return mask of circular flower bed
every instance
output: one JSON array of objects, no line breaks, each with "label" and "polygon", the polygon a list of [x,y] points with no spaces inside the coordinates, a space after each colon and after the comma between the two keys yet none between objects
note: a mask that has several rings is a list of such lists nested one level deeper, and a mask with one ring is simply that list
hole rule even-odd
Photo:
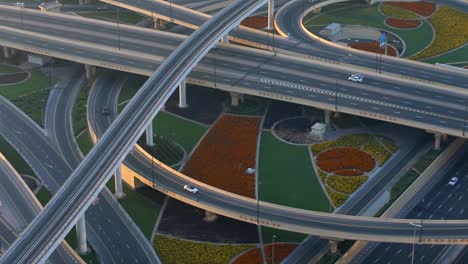
[{"label": "circular flower bed", "polygon": [[365,152],[355,148],[333,148],[320,153],[316,159],[317,164],[320,168],[322,170],[330,173],[335,171],[344,170],[358,170],[362,172],[368,172],[372,170],[375,166],[375,162],[372,156]]},{"label": "circular flower bed", "polygon": [[429,16],[433,14],[436,8],[434,4],[433,3],[425,2],[385,2],[384,5],[392,6],[401,8],[412,11],[413,12],[422,16]]},{"label": "circular flower bed", "polygon": [[421,23],[421,21],[419,20],[404,19],[392,18],[387,18],[386,20],[386,24],[392,27],[399,28],[407,29],[414,28],[418,27]]},{"label": "circular flower bed", "polygon": [[[264,263],[260,248],[254,248],[249,250],[232,261],[233,264],[262,264]],[[274,254],[274,259],[275,263],[279,263],[285,259],[297,246],[296,244],[287,244],[275,243]],[[271,264],[272,260],[271,258],[272,256],[272,245],[265,245],[265,254],[267,259],[266,262]]]},{"label": "circular flower bed", "polygon": [[[370,41],[372,42],[352,43],[350,45],[351,47],[357,49],[372,52],[380,54],[384,54],[385,53],[385,49],[381,48],[378,43],[377,41]],[[392,56],[396,56],[397,54],[396,50],[391,46],[389,44],[387,50],[387,55]]]}]

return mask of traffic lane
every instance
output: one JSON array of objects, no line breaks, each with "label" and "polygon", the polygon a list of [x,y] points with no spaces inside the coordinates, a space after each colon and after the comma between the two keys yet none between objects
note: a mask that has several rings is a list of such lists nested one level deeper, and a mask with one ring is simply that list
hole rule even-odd
[{"label": "traffic lane", "polygon": [[[422,219],[450,219],[465,219],[467,215],[453,215],[453,218],[446,217],[441,211],[450,212],[449,206],[458,201],[459,195],[463,195],[468,187],[468,177],[464,176],[468,170],[468,164],[464,163],[463,159],[459,159],[454,165],[444,172],[445,176],[440,180],[418,205],[408,214],[407,218]],[[412,245],[381,243],[365,261],[377,260],[381,262],[401,263],[406,261],[411,257]],[[416,250],[415,257],[418,261],[434,259],[446,246],[424,245],[418,245]],[[447,182],[453,175],[459,176],[461,180],[457,187],[448,185]],[[440,211],[439,217],[434,217],[434,211]],[[458,209],[463,208],[467,205],[460,203]],[[423,236],[425,232],[423,226]],[[465,188],[460,188],[461,185]],[[414,222],[419,223],[419,221]]]},{"label": "traffic lane", "polygon": [[[87,232],[95,232],[95,235],[88,234],[88,239],[92,240],[92,244],[97,250],[101,258],[112,263],[123,263],[119,260],[123,259],[125,263],[136,263],[135,258],[141,263],[148,263],[148,252],[135,247],[139,242],[131,243],[129,249],[127,244],[129,240],[124,244],[121,236],[116,235],[116,230],[120,230],[124,234],[131,236],[135,236],[127,227],[123,222],[114,221],[112,225],[105,224],[102,219],[104,215],[113,219],[119,219],[120,217],[114,210],[110,210],[110,205],[106,205],[106,199],[101,193],[100,198],[103,208],[109,208],[106,210],[96,209],[91,207],[87,210],[86,214],[92,217],[86,221],[89,225]],[[66,165],[57,157],[54,163],[49,164],[50,160],[47,157],[57,153],[46,143],[41,143],[37,137],[30,136],[28,139],[21,139],[25,145],[23,150],[28,149],[39,161],[37,166],[31,165],[34,169],[38,167],[46,169],[54,168],[46,173],[53,175],[54,186],[50,190],[55,193],[58,188],[59,183],[56,181],[64,182],[66,176],[71,175],[71,168]],[[119,257],[112,253],[107,246],[117,249],[121,252],[132,252],[132,254]],[[14,117],[14,113],[10,113],[8,117],[5,115],[1,115],[3,119],[11,116],[12,121],[5,121],[14,125],[20,122],[13,122],[19,117]],[[35,133],[24,129],[25,133],[33,134]],[[46,168],[42,164],[47,164],[51,166]],[[95,228],[100,226],[102,228]]]}]

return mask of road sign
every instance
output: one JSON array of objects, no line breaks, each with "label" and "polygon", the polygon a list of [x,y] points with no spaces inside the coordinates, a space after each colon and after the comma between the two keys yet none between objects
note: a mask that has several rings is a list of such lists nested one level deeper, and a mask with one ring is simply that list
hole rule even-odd
[{"label": "road sign", "polygon": [[382,49],[383,48],[387,45],[387,36],[385,32],[383,32],[379,38],[378,43],[379,41],[379,45]]}]

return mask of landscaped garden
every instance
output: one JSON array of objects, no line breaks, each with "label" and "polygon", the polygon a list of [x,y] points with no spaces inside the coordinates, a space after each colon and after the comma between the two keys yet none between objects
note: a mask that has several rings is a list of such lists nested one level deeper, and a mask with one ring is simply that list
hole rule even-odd
[{"label": "landscaped garden", "polygon": [[220,244],[197,242],[186,240],[178,239],[162,235],[155,235],[154,244],[157,254],[160,256],[162,263],[166,263],[170,264],[174,263],[195,264],[205,263],[216,264],[227,264],[235,256],[248,249],[254,247],[254,245],[245,244],[245,245]]},{"label": "landscaped garden", "polygon": [[357,134],[355,135],[347,135],[332,141],[327,141],[312,145],[311,150],[321,180],[324,185],[327,192],[336,207],[342,205],[350,195],[358,189],[368,178],[370,172],[377,166],[382,167],[385,163],[398,148],[390,139],[380,136],[379,137],[366,134]]},{"label": "landscaped garden", "polygon": [[271,244],[265,245],[265,253],[266,259],[264,260],[260,247],[253,248],[236,257],[232,262],[232,264],[258,264],[269,263],[280,263],[298,246],[295,244],[275,243],[274,246]]},{"label": "landscaped garden", "polygon": [[216,123],[202,140],[190,159],[184,168],[183,172],[200,181],[227,191],[233,192],[240,195],[253,198],[255,197],[255,174],[250,174],[245,171],[249,168],[255,168],[255,161],[258,130],[259,130],[260,118],[254,117],[246,117],[230,115],[223,115]]}]

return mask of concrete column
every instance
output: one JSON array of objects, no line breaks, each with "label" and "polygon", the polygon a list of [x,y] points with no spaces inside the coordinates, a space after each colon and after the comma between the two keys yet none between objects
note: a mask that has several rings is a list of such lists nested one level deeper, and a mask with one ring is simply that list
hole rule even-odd
[{"label": "concrete column", "polygon": [[77,253],[80,255],[85,255],[89,253],[89,250],[87,246],[86,232],[86,228],[85,215],[83,214],[79,219],[76,224],[77,242]]},{"label": "concrete column", "polygon": [[179,102],[178,106],[181,108],[185,108],[188,107],[186,100],[186,80],[183,80],[179,85]]},{"label": "concrete column", "polygon": [[226,34],[222,37],[221,42],[225,43],[229,43],[229,36],[230,35]]},{"label": "concrete column", "polygon": [[269,30],[273,29],[274,15],[274,0],[268,0],[268,24],[267,29]]},{"label": "concrete column", "polygon": [[153,132],[153,127],[151,122],[147,127],[146,130],[146,144],[149,146],[154,146],[155,144],[154,145]]},{"label": "concrete column", "polygon": [[329,244],[330,252],[333,254],[337,253],[338,249],[338,241],[333,240],[329,240]]},{"label": "concrete column", "polygon": [[334,118],[338,118],[340,115],[340,113],[338,112],[334,112]]},{"label": "concrete column", "polygon": [[86,64],[84,65],[85,69],[86,77],[88,81],[88,83],[91,83],[93,81],[96,74],[96,66]]},{"label": "concrete column", "polygon": [[230,93],[231,97],[231,105],[234,106],[239,106],[239,102],[240,94],[238,93],[232,92]]},{"label": "concrete column", "polygon": [[11,54],[10,52],[10,48],[8,47],[4,47],[2,48],[3,50],[3,54],[4,58],[8,58],[6,59],[10,58]]},{"label": "concrete column", "polygon": [[125,193],[123,192],[122,183],[122,175],[121,166],[119,166],[116,171],[114,179],[115,179],[115,195],[117,199],[120,199],[125,197]]},{"label": "concrete column", "polygon": [[159,18],[156,18],[153,20],[154,24],[154,29],[159,30],[165,29],[165,22],[164,20]]},{"label": "concrete column", "polygon": [[443,134],[442,136],[442,140],[445,144],[448,140],[448,135],[447,134]]},{"label": "concrete column", "polygon": [[436,133],[434,135],[435,138],[434,147],[435,150],[440,150],[441,142],[442,134]]},{"label": "concrete column", "polygon": [[327,126],[331,124],[331,111],[329,110],[324,110],[325,119],[325,123]]}]

